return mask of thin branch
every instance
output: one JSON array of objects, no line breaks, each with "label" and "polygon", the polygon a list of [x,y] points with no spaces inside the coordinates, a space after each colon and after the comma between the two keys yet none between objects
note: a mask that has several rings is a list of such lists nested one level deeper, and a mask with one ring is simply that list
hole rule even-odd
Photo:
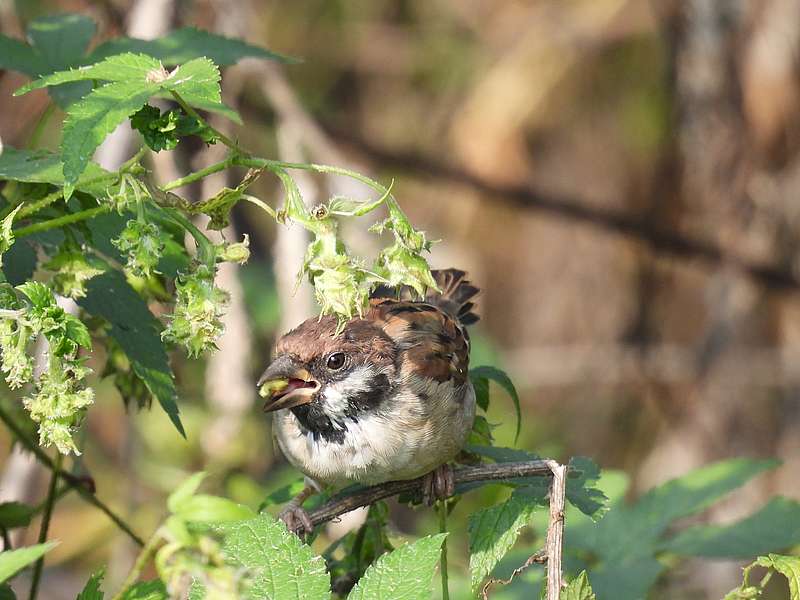
[{"label": "thin branch", "polygon": [[[54,469],[52,473],[44,506],[44,510],[40,527],[38,539],[38,544],[44,544],[47,540],[53,509],[56,499],[56,490],[58,478],[58,472],[61,466],[62,458],[62,454],[57,454],[54,463]],[[29,593],[29,600],[35,600],[37,596],[42,573],[44,565],[44,556],[42,556],[36,561],[32,576],[32,581]]]},{"label": "thin branch", "polygon": [[[385,498],[409,492],[422,492],[424,477],[411,480],[389,482],[358,490],[353,493],[341,493],[320,507],[309,512],[309,517],[315,526],[333,519],[357,508],[367,506]],[[535,460],[534,461],[502,463],[460,467],[454,471],[454,480],[456,484],[497,481],[509,481],[520,478],[535,476],[548,476],[553,473],[549,463],[553,461]],[[561,509],[563,513],[563,500]]]},{"label": "thin branch", "polygon": [[481,596],[482,600],[488,600],[490,588],[495,584],[506,585],[510,584],[514,578],[534,564],[547,564],[547,553],[543,550],[539,550],[533,554],[526,560],[524,564],[516,568],[507,579],[502,579],[490,578],[484,585],[481,591]]},{"label": "thin branch", "polygon": [[12,433],[18,442],[35,455],[40,462],[57,475],[69,486],[79,493],[82,498],[106,514],[118,528],[128,535],[138,546],[145,546],[142,538],[132,531],[125,521],[120,517],[109,507],[95,496],[93,487],[86,479],[78,477],[57,467],[51,457],[29,439],[23,430],[18,426],[7,412],[0,405],[0,419]]},{"label": "thin branch", "polygon": [[547,463],[553,475],[553,479],[550,492],[549,524],[547,532],[545,549],[547,557],[547,600],[559,600],[562,584],[562,550],[564,526],[567,466],[560,464],[550,459]]}]

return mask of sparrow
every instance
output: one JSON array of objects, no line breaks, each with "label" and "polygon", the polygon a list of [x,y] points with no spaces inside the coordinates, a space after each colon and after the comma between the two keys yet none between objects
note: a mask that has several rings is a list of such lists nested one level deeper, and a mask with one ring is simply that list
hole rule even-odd
[{"label": "sparrow", "polygon": [[429,503],[453,495],[452,469],[446,464],[460,452],[473,425],[475,414],[475,393],[468,376],[470,343],[466,327],[478,321],[472,300],[480,291],[466,279],[466,273],[456,269],[431,271],[440,291],[429,290],[422,300],[413,300],[413,290],[404,286],[397,290],[381,287],[373,293],[364,316],[350,319],[338,333],[336,317],[310,318],[277,340],[275,357],[256,384],[266,398],[265,411],[274,413],[273,433],[285,458],[306,476],[306,488],[279,514],[290,530],[310,532],[313,526],[301,503],[325,486],[341,487],[354,483],[374,485],[393,480],[407,480],[425,476],[423,497]]}]

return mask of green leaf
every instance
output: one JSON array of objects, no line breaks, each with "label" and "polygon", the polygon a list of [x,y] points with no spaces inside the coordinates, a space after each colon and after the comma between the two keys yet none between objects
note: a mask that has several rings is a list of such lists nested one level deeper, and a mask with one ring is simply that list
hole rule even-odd
[{"label": "green leaf", "polygon": [[443,533],[426,537],[405,545],[390,553],[382,555],[374,564],[370,566],[348,596],[348,600],[428,600],[432,594],[432,580],[439,557],[442,544],[447,534]]},{"label": "green leaf", "polygon": [[116,127],[141,108],[158,88],[156,84],[133,81],[110,83],[94,91],[69,107],[64,125],[62,142],[60,148],[63,162],[64,184],[64,196],[67,200],[95,151],[100,144]]},{"label": "green leaf", "polygon": [[574,579],[570,582],[566,588],[562,591],[560,596],[561,600],[596,600],[596,597],[589,583],[586,571],[584,570]]},{"label": "green leaf", "polygon": [[46,285],[40,282],[30,281],[17,286],[17,289],[27,297],[33,308],[41,310],[56,303],[51,291]]},{"label": "green leaf", "polygon": [[469,536],[471,587],[474,593],[497,564],[514,544],[522,528],[529,523],[535,509],[536,505],[524,497],[512,495],[506,502],[478,511],[469,516]]},{"label": "green leaf", "polygon": [[196,58],[176,68],[161,84],[166,90],[179,92],[185,101],[191,105],[198,102],[217,104],[221,103],[221,92],[219,84],[221,77],[218,67],[210,60],[206,58]]},{"label": "green leaf", "polygon": [[77,13],[46,16],[32,21],[27,28],[27,36],[30,42],[45,60],[52,71],[63,69],[80,61],[84,54],[95,33],[96,27],[95,22],[90,18]]},{"label": "green leaf", "polygon": [[41,56],[30,46],[19,40],[8,37],[4,35],[0,35],[0,69],[17,71],[30,76],[35,76],[47,70],[45,63]]},{"label": "green leaf", "polygon": [[121,600],[168,600],[169,597],[165,586],[163,582],[159,580],[151,580],[149,581],[139,582],[135,584],[123,594]]},{"label": "green leaf", "polygon": [[[85,16],[77,14],[63,14],[43,17],[31,22],[27,29],[27,36],[37,53],[42,57],[44,64],[42,69],[33,75],[41,75],[58,71],[80,64],[96,29],[94,21]],[[49,88],[49,95],[60,107],[65,107],[90,92],[92,88],[91,82],[76,82]]]},{"label": "green leaf", "polygon": [[701,525],[688,528],[663,544],[660,549],[678,554],[716,558],[745,558],[785,549],[800,544],[800,503],[781,497],[776,497],[755,514],[730,525]]},{"label": "green leaf", "polygon": [[0,221],[0,268],[3,266],[2,255],[11,248],[14,242],[14,237],[12,229],[13,222],[17,212],[23,207],[19,205]]},{"label": "green leaf", "polygon": [[16,600],[16,596],[13,590],[8,584],[4,583],[5,584],[0,584],[0,600]]},{"label": "green leaf", "polygon": [[490,399],[489,386],[489,380],[485,377],[474,375],[474,371],[470,371],[470,377],[476,396],[476,403],[482,410],[487,411],[489,406]]},{"label": "green leaf", "polygon": [[[494,367],[488,366],[481,366],[470,370],[470,378],[474,381],[481,378],[493,381],[502,387],[509,395],[513,401],[516,414],[516,424],[515,443],[519,436],[521,427],[521,407],[519,397],[513,383],[507,374],[503,371]],[[488,398],[486,404],[488,408]]]},{"label": "green leaf", "polygon": [[58,542],[48,542],[14,550],[7,550],[0,553],[0,583],[4,582],[20,570],[37,560],[47,552],[58,544]]},{"label": "green leaf", "polygon": [[34,508],[26,504],[18,502],[4,502],[0,504],[0,527],[6,529],[10,529],[18,527],[25,527],[29,525],[34,512]]},{"label": "green leaf", "polygon": [[111,325],[109,335],[116,341],[127,356],[135,373],[144,383],[163,408],[179,432],[185,437],[185,432],[179,416],[174,378],[160,335],[161,325],[148,309],[146,304],[119,272],[111,270],[91,279],[87,284],[87,296],[78,300],[79,304],[92,315],[105,318]]},{"label": "green leaf", "polygon": [[610,562],[620,561],[635,555],[651,555],[658,546],[660,537],[674,520],[693,514],[709,506],[722,496],[739,487],[763,471],[774,468],[779,462],[768,460],[758,461],[746,459],[732,459],[695,470],[684,476],[670,481],[648,492],[633,506],[620,505],[613,508],[594,528],[591,543],[592,548]]},{"label": "green leaf", "polygon": [[193,474],[182,482],[169,496],[167,500],[167,507],[171,513],[176,513],[184,502],[193,496],[208,474],[202,471]]},{"label": "green leaf", "polygon": [[322,600],[330,597],[330,579],[327,573],[324,560],[314,554],[310,547],[288,532],[283,524],[266,515],[261,515],[253,519],[221,525],[217,528],[224,536],[222,551],[229,561],[248,570],[251,579],[246,598],[269,598],[273,600]]},{"label": "green leaf", "polygon": [[17,241],[4,255],[4,263],[2,267],[2,272],[9,283],[14,286],[18,285],[32,278],[36,268],[37,262],[36,250],[29,244],[27,239],[22,239]]},{"label": "green leaf", "polygon": [[100,586],[104,578],[105,571],[102,569],[93,574],[83,589],[76,598],[76,600],[104,600],[104,594],[100,588]]},{"label": "green leaf", "polygon": [[[58,186],[64,186],[63,165],[59,156],[51,152],[39,150],[34,151],[17,149],[6,146],[0,156],[0,180],[11,180],[35,183],[46,183]],[[95,163],[89,161],[84,172],[75,185],[76,189],[95,195],[103,194],[115,179],[115,175],[105,170]]]},{"label": "green leaf", "polygon": [[218,523],[250,519],[255,516],[255,512],[250,508],[225,498],[201,494],[197,494],[181,500],[176,507],[175,514],[186,521],[205,523]]},{"label": "green leaf", "polygon": [[591,459],[584,457],[572,457],[569,462],[569,473],[581,472],[578,478],[568,477],[566,495],[568,501],[586,515],[596,521],[603,517],[609,511],[608,499],[604,492],[597,487],[597,483],[600,477],[600,469]]},{"label": "green leaf", "polygon": [[141,85],[152,83],[153,78],[162,72],[163,68],[159,61],[149,56],[138,54],[120,54],[91,65],[73,69],[58,71],[42,77],[23,86],[14,92],[15,96],[23,95],[33,90],[45,87],[80,81],[89,81],[98,80],[122,83],[131,83],[135,82]]},{"label": "green leaf", "polygon": [[800,600],[800,557],[770,554],[766,557],[759,557],[756,561],[758,565],[776,570],[787,578],[789,586],[791,600]]},{"label": "green leaf", "polygon": [[203,600],[206,596],[206,588],[204,584],[200,581],[196,579],[193,579],[189,589],[188,600]]},{"label": "green leaf", "polygon": [[261,174],[264,170],[256,169],[250,169],[246,174],[241,183],[234,188],[224,187],[212,197],[201,202],[192,204],[190,208],[191,212],[195,214],[201,213],[210,216],[209,229],[220,230],[228,225],[230,211],[241,198],[246,190]]},{"label": "green leaf", "polygon": [[207,57],[220,66],[231,65],[246,57],[250,57],[287,62],[296,62],[293,59],[247,43],[237,39],[229,38],[191,27],[187,27],[173,31],[155,40],[144,40],[133,38],[116,38],[101,44],[95,48],[88,58],[89,63],[125,52],[133,52],[146,54],[160,60],[166,65],[177,65],[197,57]]}]

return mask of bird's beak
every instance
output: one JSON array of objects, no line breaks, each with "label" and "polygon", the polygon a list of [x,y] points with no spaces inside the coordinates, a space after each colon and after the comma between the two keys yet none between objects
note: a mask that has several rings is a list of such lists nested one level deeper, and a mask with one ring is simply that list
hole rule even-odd
[{"label": "bird's beak", "polygon": [[320,385],[305,368],[301,367],[290,357],[285,354],[276,358],[261,376],[257,384],[259,388],[259,394],[267,399],[264,406],[264,412],[271,412],[310,403],[314,395],[319,389]]}]

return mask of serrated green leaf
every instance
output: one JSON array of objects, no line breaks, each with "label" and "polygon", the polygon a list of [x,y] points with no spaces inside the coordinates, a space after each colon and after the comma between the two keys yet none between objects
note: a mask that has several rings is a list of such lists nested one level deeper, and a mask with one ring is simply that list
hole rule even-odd
[{"label": "serrated green leaf", "polygon": [[169,496],[167,500],[167,506],[169,511],[174,514],[179,510],[180,506],[194,494],[208,474],[202,471],[193,474],[183,481]]},{"label": "serrated green leaf", "polygon": [[250,581],[245,598],[269,598],[273,600],[323,600],[330,597],[330,579],[327,573],[324,560],[314,554],[310,547],[302,543],[297,536],[289,533],[283,524],[266,515],[261,515],[253,519],[221,525],[217,528],[224,536],[222,551],[230,563],[247,569]]},{"label": "serrated green leaf", "polygon": [[14,235],[12,229],[13,222],[16,215],[23,206],[19,205],[0,221],[0,269],[3,265],[3,254],[10,249],[14,242]]},{"label": "serrated green leaf", "polygon": [[79,304],[92,315],[105,318],[111,325],[109,334],[126,354],[136,375],[142,380],[167,414],[179,432],[185,437],[185,432],[179,416],[174,378],[160,335],[161,325],[148,309],[146,304],[119,272],[111,270],[90,280],[87,284],[87,296],[78,300]]},{"label": "serrated green leaf", "polygon": [[714,558],[745,558],[777,551],[800,544],[800,503],[781,497],[776,497],[755,514],[730,525],[701,525],[688,528],[661,545],[660,549],[678,554]]},{"label": "serrated green leaf", "polygon": [[198,57],[207,57],[220,66],[234,64],[243,58],[250,57],[287,62],[297,62],[293,59],[237,39],[229,38],[191,27],[187,27],[170,32],[164,36],[154,40],[144,40],[133,38],[116,38],[98,45],[87,59],[92,62],[125,52],[134,52],[146,54],[160,60],[166,65],[177,65]]},{"label": "serrated green leaf", "polygon": [[577,477],[569,477],[567,481],[566,494],[568,501],[586,515],[596,521],[603,517],[609,511],[608,499],[604,492],[597,487],[597,483],[600,477],[600,469],[592,460],[586,457],[574,457],[570,459],[568,472],[581,474]]},{"label": "serrated green leaf", "polygon": [[104,600],[104,594],[100,588],[106,572],[102,569],[93,574],[83,589],[76,598],[76,600]]},{"label": "serrated green leaf", "polygon": [[149,580],[151,581],[138,582],[126,591],[122,596],[121,600],[167,600],[169,597],[165,586],[163,582],[159,580]]},{"label": "serrated green leaf", "polygon": [[482,378],[493,381],[502,387],[509,395],[513,402],[516,414],[516,422],[515,443],[519,436],[521,428],[521,409],[520,400],[515,387],[509,376],[503,371],[494,367],[488,366],[480,366],[469,370],[470,378],[474,380]]},{"label": "serrated green leaf", "polygon": [[513,545],[518,537],[522,528],[529,523],[535,509],[536,505],[524,497],[513,495],[506,502],[478,511],[469,516],[469,536],[471,589],[475,592],[484,580]]},{"label": "serrated green leaf", "polygon": [[348,596],[348,600],[428,600],[432,594],[432,580],[439,557],[442,544],[447,534],[441,533],[416,540],[380,557],[374,564],[370,566]]},{"label": "serrated green leaf", "polygon": [[18,571],[29,565],[37,560],[47,552],[58,544],[58,542],[48,542],[14,550],[8,550],[0,552],[0,583],[5,582]]},{"label": "serrated green leaf", "polygon": [[584,570],[576,578],[572,580],[562,592],[560,596],[561,600],[596,600],[596,597],[590,585],[586,571]]},{"label": "serrated green leaf", "polygon": [[[58,186],[64,185],[63,165],[59,156],[51,152],[39,150],[34,151],[18,149],[6,146],[0,156],[0,180],[12,180],[33,183],[46,183]],[[85,170],[75,185],[76,189],[95,195],[104,194],[109,185],[114,181],[115,175],[107,171],[93,162],[89,162]]]},{"label": "serrated green leaf", "polygon": [[188,600],[203,600],[206,596],[206,588],[202,582],[196,579],[193,579],[189,589]]},{"label": "serrated green leaf", "polygon": [[221,77],[218,67],[210,60],[206,58],[196,58],[177,67],[161,84],[167,90],[179,92],[184,99],[190,104],[197,102],[204,102],[217,104],[221,102],[221,92],[219,84]]},{"label": "serrated green leaf", "polygon": [[791,600],[800,600],[800,557],[770,554],[766,557],[759,557],[756,562],[761,566],[773,569],[785,576],[788,581]]},{"label": "serrated green leaf", "polygon": [[0,34],[0,69],[17,71],[25,74],[29,76],[35,76],[46,70],[46,64],[40,55],[34,51],[34,49],[20,40],[14,39]]},{"label": "serrated green leaf", "polygon": [[100,144],[115,128],[143,106],[158,88],[157,84],[135,81],[112,82],[97,89],[69,107],[64,125],[62,142],[60,148],[63,162],[64,184],[64,196],[67,200],[95,151]]},{"label": "serrated green leaf", "polygon": [[255,517],[255,512],[250,508],[225,498],[202,494],[196,494],[182,500],[178,505],[175,515],[187,521],[206,523],[221,523],[249,519]]},{"label": "serrated green leaf", "polygon": [[33,507],[23,503],[13,501],[0,503],[0,527],[6,529],[10,529],[18,527],[25,527],[29,525],[34,511]]},{"label": "serrated green leaf", "polygon": [[44,284],[40,282],[30,281],[17,286],[17,289],[27,297],[34,309],[41,309],[55,304],[55,300],[51,290]]},{"label": "serrated green leaf", "polygon": [[135,82],[141,85],[152,83],[153,75],[160,73],[163,69],[161,63],[152,57],[140,54],[132,54],[128,53],[110,57],[98,63],[73,69],[58,71],[42,77],[23,86],[14,92],[15,96],[23,95],[33,90],[72,82],[97,80],[121,83],[131,83]]}]

